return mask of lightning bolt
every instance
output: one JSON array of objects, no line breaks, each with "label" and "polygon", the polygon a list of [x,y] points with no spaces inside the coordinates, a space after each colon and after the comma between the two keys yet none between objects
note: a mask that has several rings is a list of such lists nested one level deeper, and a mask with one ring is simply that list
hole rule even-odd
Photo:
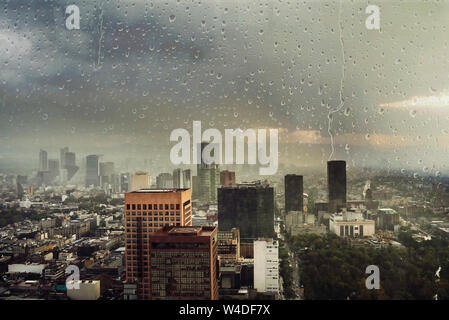
[{"label": "lightning bolt", "polygon": [[329,156],[328,160],[329,162],[332,158],[335,150],[334,145],[334,137],[332,133],[332,115],[340,111],[344,105],[344,100],[342,95],[344,87],[345,69],[345,57],[344,42],[342,36],[342,25],[341,20],[342,4],[342,0],[340,0],[339,5],[338,21],[339,27],[339,36],[341,52],[342,61],[341,76],[340,83],[339,96],[340,104],[336,108],[329,110],[328,117],[328,133],[330,137],[331,147],[331,152]]},{"label": "lightning bolt", "polygon": [[101,64],[101,44],[103,39],[104,33],[102,26],[103,24],[103,9],[101,9],[99,18],[100,20],[99,30],[100,34],[98,45],[98,49],[97,64],[95,68],[95,71],[101,69],[102,65]]}]

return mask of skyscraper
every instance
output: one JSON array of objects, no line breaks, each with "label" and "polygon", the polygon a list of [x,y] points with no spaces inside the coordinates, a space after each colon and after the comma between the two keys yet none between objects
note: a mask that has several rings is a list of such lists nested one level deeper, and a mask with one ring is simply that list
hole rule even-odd
[{"label": "skyscraper", "polygon": [[191,203],[191,189],[146,189],[125,193],[125,220],[126,226],[125,231],[126,253],[126,278],[128,283],[137,285],[138,298],[148,299],[150,297],[149,284],[151,274],[148,262],[150,255],[148,240],[153,233],[164,226],[192,226]]},{"label": "skyscraper", "polygon": [[99,186],[99,168],[100,156],[96,155],[88,155],[86,158],[86,187],[88,187],[92,185],[95,186]]},{"label": "skyscraper", "polygon": [[111,175],[111,178],[110,187],[114,193],[119,193],[120,191],[120,175],[115,173]]},{"label": "skyscraper", "polygon": [[130,177],[129,173],[121,173],[120,176],[120,192],[124,193],[129,191],[130,181]]},{"label": "skyscraper", "polygon": [[303,211],[303,176],[299,175],[290,174],[285,176],[284,180],[285,184],[285,212],[294,211]]},{"label": "skyscraper", "polygon": [[50,173],[51,180],[54,180],[59,174],[60,169],[59,166],[59,160],[57,159],[49,159],[48,162],[48,170]]},{"label": "skyscraper", "polygon": [[156,182],[157,188],[172,188],[173,186],[173,176],[169,173],[160,173],[156,178]]},{"label": "skyscraper", "polygon": [[176,168],[178,169],[173,170],[173,187],[176,188],[182,188],[183,186],[183,174],[182,169]]},{"label": "skyscraper", "polygon": [[199,195],[198,177],[199,176],[192,176],[192,198],[194,199],[198,199]]},{"label": "skyscraper", "polygon": [[149,267],[147,281],[147,288],[144,286],[140,296],[144,299],[163,300],[169,299],[186,300],[218,300],[218,250],[217,231],[216,227],[164,227],[163,229],[153,233],[149,239],[149,257],[148,261]]},{"label": "skyscraper", "polygon": [[[203,158],[203,150],[210,144],[203,141],[198,149],[201,150],[201,157],[199,157],[201,160],[197,166],[198,188],[198,196],[200,201],[205,202],[217,202],[217,188],[219,187],[220,179],[220,173],[219,169],[218,164],[212,163],[207,163]],[[210,154],[213,156],[213,152]]]},{"label": "skyscraper", "polygon": [[113,182],[114,168],[114,163],[112,162],[103,162],[99,164],[99,170],[100,186],[105,186],[105,184],[111,184],[111,186]]},{"label": "skyscraper", "polygon": [[65,147],[60,149],[60,165],[61,169],[65,169],[66,167],[66,153],[69,152],[69,148],[67,147]]},{"label": "skyscraper", "polygon": [[66,147],[60,150],[60,167],[61,171],[60,173],[61,181],[63,182],[67,182],[71,180],[73,176],[77,173],[79,168],[76,164],[76,156],[74,152],[69,152],[69,149]]},{"label": "skyscraper", "polygon": [[253,239],[261,237],[270,238],[274,237],[274,189],[259,182],[257,183],[243,184],[239,184],[229,187],[222,187],[218,189],[218,225],[220,231],[229,231],[233,228],[239,228],[241,239]]},{"label": "skyscraper", "polygon": [[47,153],[46,151],[41,149],[39,153],[39,171],[46,171],[48,170]]},{"label": "skyscraper", "polygon": [[329,212],[333,213],[338,211],[340,209],[346,207],[346,161],[328,161],[327,164],[328,188],[328,204]]},{"label": "skyscraper", "polygon": [[68,168],[66,167],[76,166],[76,157],[74,152],[65,152],[63,159],[64,159],[64,166],[61,167]]},{"label": "skyscraper", "polygon": [[17,180],[16,184],[17,196],[18,199],[21,200],[23,196],[24,192],[24,190],[22,184]]},{"label": "skyscraper", "polygon": [[197,194],[200,201],[205,202],[210,202],[211,200],[211,190],[210,192],[211,186],[210,187],[211,181],[211,170],[208,168],[202,168],[201,165],[198,165],[197,168],[198,186],[198,190]]},{"label": "skyscraper", "polygon": [[183,170],[183,188],[192,188],[191,174],[191,170],[189,169],[185,169],[187,170]]}]

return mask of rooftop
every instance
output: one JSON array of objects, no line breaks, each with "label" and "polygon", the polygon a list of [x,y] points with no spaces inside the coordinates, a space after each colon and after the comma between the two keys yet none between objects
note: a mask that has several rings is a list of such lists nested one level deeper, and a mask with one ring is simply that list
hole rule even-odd
[{"label": "rooftop", "polygon": [[184,191],[188,190],[188,188],[156,188],[154,189],[142,189],[130,192],[131,193],[173,193],[177,192]]},{"label": "rooftop", "polygon": [[201,230],[201,227],[186,227],[182,228],[176,227],[169,230],[168,231],[169,234],[193,234],[197,235]]},{"label": "rooftop", "polygon": [[221,186],[221,188],[226,189],[232,189],[251,188],[267,188],[271,186],[267,180],[264,181],[258,180],[257,181],[249,182],[244,182],[235,184],[237,185]]},{"label": "rooftop", "polygon": [[217,227],[205,226],[201,226],[197,227],[187,226],[178,227],[170,226],[166,226],[154,233],[153,232],[153,236],[158,236],[156,235],[164,236],[162,235],[177,236],[209,236],[213,233],[216,228]]},{"label": "rooftop", "polygon": [[381,208],[383,209],[378,209],[378,211],[379,211],[386,214],[396,214],[396,211],[394,209],[388,208]]}]

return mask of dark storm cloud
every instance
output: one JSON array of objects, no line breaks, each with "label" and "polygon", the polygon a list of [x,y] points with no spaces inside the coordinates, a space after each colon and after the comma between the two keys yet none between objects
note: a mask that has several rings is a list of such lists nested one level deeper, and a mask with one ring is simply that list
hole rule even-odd
[{"label": "dark storm cloud", "polygon": [[[0,77],[1,108],[0,133],[4,140],[35,135],[36,144],[50,141],[54,148],[71,143],[77,138],[84,141],[85,147],[93,153],[98,146],[90,142],[95,136],[99,144],[110,145],[112,140],[124,139],[137,151],[153,145],[168,147],[168,135],[173,128],[183,127],[190,129],[193,120],[202,120],[205,127],[230,128],[272,127],[285,129],[291,136],[288,146],[288,162],[301,161],[301,151],[294,146],[303,145],[318,149],[309,153],[326,158],[329,154],[328,116],[340,103],[340,83],[344,74],[342,96],[345,106],[333,115],[331,131],[336,138],[337,156],[366,161],[382,147],[389,135],[402,137],[417,136],[432,145],[432,150],[426,150],[428,160],[438,149],[438,143],[434,142],[444,124],[435,125],[438,119],[447,120],[431,110],[419,110],[419,116],[410,117],[410,111],[378,107],[383,103],[404,100],[414,96],[435,95],[428,87],[436,88],[438,94],[449,88],[446,39],[448,5],[434,1],[424,4],[412,2],[396,7],[388,2],[379,1],[382,11],[382,32],[367,30],[364,25],[367,1],[343,2],[339,11],[340,2],[215,1],[211,2],[173,1],[21,1],[6,1],[0,14],[0,40],[7,50],[0,58],[3,68]],[[77,3],[81,11],[81,30],[65,30],[65,5]],[[304,131],[320,137],[319,142],[310,143]],[[355,152],[365,140],[368,148]],[[438,162],[444,162],[445,158],[439,155]]]}]

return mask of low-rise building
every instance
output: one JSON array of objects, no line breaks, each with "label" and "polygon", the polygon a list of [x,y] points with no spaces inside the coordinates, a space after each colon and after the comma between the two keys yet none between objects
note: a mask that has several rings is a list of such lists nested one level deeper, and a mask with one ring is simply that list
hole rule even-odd
[{"label": "low-rise building", "polygon": [[31,263],[29,264],[12,264],[8,265],[8,272],[11,273],[30,273],[43,274],[43,270],[45,269],[46,265],[44,264]]},{"label": "low-rise building", "polygon": [[329,219],[329,230],[334,233],[341,237],[360,237],[371,236],[375,234],[375,221],[363,218],[363,214],[360,212],[343,211],[343,212],[332,214]]},{"label": "low-rise building", "polygon": [[286,230],[291,236],[295,236],[301,234],[306,234],[310,233],[319,234],[323,234],[327,232],[327,229],[325,225],[320,225],[317,221],[315,214],[308,214],[301,211],[289,211],[285,216],[285,226]]},{"label": "low-rise building", "polygon": [[397,213],[394,209],[388,208],[384,208],[386,209],[380,209],[378,210],[377,219],[377,225],[379,229],[384,230],[394,230],[396,225],[400,225],[399,213]]},{"label": "low-rise building", "polygon": [[75,300],[96,300],[100,298],[100,281],[98,280],[79,281],[72,280],[67,282],[67,295],[70,299]]}]

